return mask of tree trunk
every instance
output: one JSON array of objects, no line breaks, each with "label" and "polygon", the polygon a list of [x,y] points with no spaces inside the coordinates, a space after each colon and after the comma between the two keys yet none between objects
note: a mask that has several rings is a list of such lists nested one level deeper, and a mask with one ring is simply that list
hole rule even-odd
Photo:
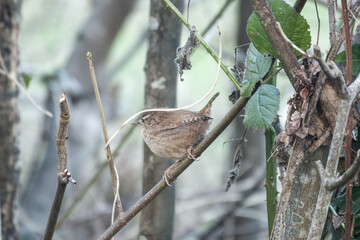
[{"label": "tree trunk", "polygon": [[[174,62],[176,55],[176,49],[179,45],[181,25],[178,19],[169,8],[168,10],[162,0],[152,0],[151,3],[149,27],[149,45],[145,67],[146,75],[145,98],[145,104],[146,108],[161,107],[176,107],[176,90],[177,68]],[[172,239],[175,195],[175,185],[173,182],[173,186],[168,188],[142,211],[140,225],[140,236],[150,239]],[[168,160],[155,156],[145,144],[144,146],[143,188],[143,195],[147,192],[161,179],[165,171],[172,163]],[[174,1],[180,11],[183,9],[183,1]]]},{"label": "tree trunk", "polygon": [[15,230],[14,219],[15,196],[18,184],[18,174],[19,176],[18,159],[19,151],[17,139],[19,116],[17,107],[18,101],[18,89],[13,81],[18,81],[18,45],[20,2],[8,0],[2,0],[0,3],[0,54],[1,52],[0,75],[0,193],[1,219],[2,239],[8,240],[17,239],[16,228]]}]

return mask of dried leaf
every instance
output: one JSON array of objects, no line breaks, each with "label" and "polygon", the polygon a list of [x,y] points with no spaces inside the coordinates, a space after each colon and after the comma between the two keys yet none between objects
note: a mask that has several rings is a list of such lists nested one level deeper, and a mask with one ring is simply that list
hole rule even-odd
[{"label": "dried leaf", "polygon": [[178,66],[178,70],[180,77],[181,81],[183,81],[182,74],[183,76],[183,70],[190,70],[192,66],[190,56],[193,51],[199,44],[199,40],[196,35],[196,28],[193,26],[190,32],[190,36],[189,36],[185,45],[177,48],[177,52],[176,57],[174,61]]}]

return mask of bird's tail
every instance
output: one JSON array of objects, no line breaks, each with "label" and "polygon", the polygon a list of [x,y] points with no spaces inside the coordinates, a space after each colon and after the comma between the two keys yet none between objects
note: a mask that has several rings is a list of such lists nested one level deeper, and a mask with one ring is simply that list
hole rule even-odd
[{"label": "bird's tail", "polygon": [[217,92],[209,101],[204,107],[204,108],[199,111],[199,113],[204,115],[210,117],[211,113],[211,109],[213,101],[219,96],[219,92]]}]

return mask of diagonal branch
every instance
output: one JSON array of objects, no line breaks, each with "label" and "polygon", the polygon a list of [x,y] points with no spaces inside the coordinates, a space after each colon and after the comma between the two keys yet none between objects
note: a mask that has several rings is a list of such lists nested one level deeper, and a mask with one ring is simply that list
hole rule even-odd
[{"label": "diagonal branch", "polygon": [[[208,44],[199,32],[195,32],[200,42],[217,63],[220,61],[221,68],[224,72],[238,89],[239,89],[240,91],[241,87],[237,81],[231,73],[225,64],[224,65],[216,54]],[[191,32],[191,26],[187,21],[185,17],[182,14],[174,5],[170,0],[163,0],[164,2],[174,13],[184,24]]]},{"label": "diagonal branch", "polygon": [[252,5],[256,14],[262,25],[265,31],[276,54],[276,56],[280,61],[289,79],[295,90],[297,90],[300,85],[306,85],[310,83],[304,72],[301,68],[300,64],[291,49],[289,44],[286,41],[282,35],[278,25],[277,24],[274,16],[270,8],[270,6],[266,0],[252,0]]},{"label": "diagonal branch", "polygon": [[[100,239],[109,239],[115,235],[119,231],[134,217],[167,187],[167,183],[163,180],[161,180],[146,194],[140,199],[128,210],[120,217],[118,217],[114,223],[98,238]],[[241,97],[235,104],[222,120],[207,136],[197,147],[192,153],[196,156],[200,156],[209,146],[223,131],[235,118],[245,106],[248,100],[248,98]],[[187,158],[182,160],[172,173],[169,179],[169,183],[173,181],[187,168],[194,162]]]}]

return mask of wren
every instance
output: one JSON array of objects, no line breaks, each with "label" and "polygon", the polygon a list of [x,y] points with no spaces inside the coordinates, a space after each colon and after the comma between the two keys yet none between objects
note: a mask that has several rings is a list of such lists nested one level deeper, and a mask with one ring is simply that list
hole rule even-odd
[{"label": "wren", "polygon": [[[204,108],[197,112],[186,110],[179,110],[166,112],[162,111],[147,112],[135,123],[140,125],[141,129],[141,134],[145,142],[153,153],[158,156],[175,160],[181,160],[187,157],[190,159],[195,159],[195,156],[193,156],[192,151],[205,137],[212,120],[211,116],[211,107],[214,100],[218,97],[219,93],[216,93],[209,101]],[[178,161],[166,170],[163,178],[168,185],[171,170],[180,162]]]}]

